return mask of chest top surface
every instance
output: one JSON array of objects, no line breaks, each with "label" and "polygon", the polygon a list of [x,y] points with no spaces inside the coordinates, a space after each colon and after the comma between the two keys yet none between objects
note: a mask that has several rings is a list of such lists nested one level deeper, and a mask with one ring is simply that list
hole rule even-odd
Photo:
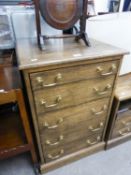
[{"label": "chest top surface", "polygon": [[126,54],[128,52],[123,49],[118,48],[110,45],[99,42],[94,40],[90,40],[91,42],[91,47],[87,47],[84,43],[78,43],[74,41],[71,39],[48,40],[46,44],[45,45],[45,50],[41,51],[38,47],[36,38],[32,39],[23,39],[17,40],[16,46],[16,50],[18,59],[18,63],[19,69],[27,69],[39,67],[43,66],[47,66],[55,64],[70,63],[76,61],[80,61],[96,59],[107,57],[122,55]]},{"label": "chest top surface", "polygon": [[121,101],[129,99],[131,99],[131,73],[130,73],[123,75],[118,78],[118,80],[115,93],[116,98]]}]

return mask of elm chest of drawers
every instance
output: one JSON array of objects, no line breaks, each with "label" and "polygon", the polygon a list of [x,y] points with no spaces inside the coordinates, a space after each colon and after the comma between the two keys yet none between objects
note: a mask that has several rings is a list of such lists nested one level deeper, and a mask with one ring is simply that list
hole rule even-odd
[{"label": "elm chest of drawers", "polygon": [[26,87],[30,105],[39,151],[41,162],[41,167],[40,165],[41,172],[46,172],[88,155],[104,149],[105,145],[104,139],[108,121],[109,115],[115,84],[122,58],[126,51],[95,41],[91,41],[91,47],[87,47],[81,43],[78,44],[71,40],[56,40],[51,43],[47,43],[43,52],[38,49],[36,40],[31,40],[18,40],[16,49],[18,58],[19,66],[23,75]]}]

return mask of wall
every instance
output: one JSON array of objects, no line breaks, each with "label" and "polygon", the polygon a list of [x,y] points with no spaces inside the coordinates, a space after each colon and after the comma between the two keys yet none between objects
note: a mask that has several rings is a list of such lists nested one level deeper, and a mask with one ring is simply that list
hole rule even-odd
[{"label": "wall", "polygon": [[[110,0],[94,0],[95,4],[95,7],[96,13],[101,12],[108,12],[108,9]],[[122,12],[123,6],[125,0],[120,0],[120,3],[119,12]]]},{"label": "wall", "polygon": [[95,9],[96,13],[101,12],[108,12],[108,4],[109,0],[94,0],[95,4]]},{"label": "wall", "polygon": [[[131,23],[131,12],[125,12],[121,13],[117,13],[105,15],[98,16],[91,18],[88,19],[87,24],[87,32],[89,37],[109,44],[114,45],[118,47],[123,48],[131,53]],[[120,74],[124,74],[130,72],[131,72],[131,54],[127,56],[126,55],[123,61],[122,67],[120,73]]]}]

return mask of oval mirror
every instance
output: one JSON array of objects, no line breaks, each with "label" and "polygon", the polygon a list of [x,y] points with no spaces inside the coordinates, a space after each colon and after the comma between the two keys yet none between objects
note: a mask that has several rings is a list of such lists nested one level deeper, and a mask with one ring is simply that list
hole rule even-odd
[{"label": "oval mirror", "polygon": [[42,16],[49,25],[57,29],[63,30],[71,28],[79,19],[82,14],[83,2],[82,0],[40,0],[40,11]]}]

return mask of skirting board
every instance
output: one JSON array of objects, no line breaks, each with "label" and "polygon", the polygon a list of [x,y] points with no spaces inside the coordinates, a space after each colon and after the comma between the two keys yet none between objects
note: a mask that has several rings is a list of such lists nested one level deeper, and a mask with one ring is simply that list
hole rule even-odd
[{"label": "skirting board", "polygon": [[101,142],[91,147],[83,149],[79,151],[63,157],[63,158],[57,160],[49,163],[43,164],[40,166],[40,172],[43,173],[47,173],[47,172],[55,169],[70,163],[74,161],[78,160],[82,158],[95,153],[100,151],[104,150],[105,146],[105,142]]},{"label": "skirting board", "polygon": [[106,146],[105,148],[108,149],[115,147],[113,146],[118,146],[120,144],[125,142],[129,140],[131,140],[131,133],[128,134],[124,136],[120,137],[107,141]]}]

